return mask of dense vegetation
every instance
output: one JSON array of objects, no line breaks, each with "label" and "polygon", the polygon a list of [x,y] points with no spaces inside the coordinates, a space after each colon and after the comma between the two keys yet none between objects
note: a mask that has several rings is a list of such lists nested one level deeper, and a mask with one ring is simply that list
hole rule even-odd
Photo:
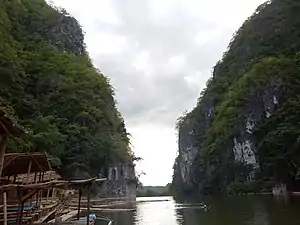
[{"label": "dense vegetation", "polygon": [[63,175],[70,177],[82,174],[91,175],[97,174],[109,163],[116,161],[123,161],[132,162],[133,156],[129,147],[129,140],[122,117],[116,108],[113,89],[110,85],[108,78],[94,67],[86,51],[82,29],[76,20],[64,10],[51,7],[43,0],[0,0],[0,107],[7,112],[10,116],[15,117],[25,128],[28,133],[20,138],[13,138],[8,147],[9,151],[45,151],[53,158],[52,164],[58,166]]},{"label": "dense vegetation", "polygon": [[137,189],[137,197],[146,197],[163,196],[170,196],[171,194],[171,189],[170,191],[171,185],[172,184],[169,184],[165,186],[141,186],[141,187]]},{"label": "dense vegetation", "polygon": [[[250,192],[267,191],[276,183],[286,183],[290,189],[299,189],[300,169],[300,117],[299,113],[300,105],[300,16],[300,2],[296,0],[273,0],[262,4],[237,32],[229,45],[228,50],[214,68],[213,76],[207,83],[207,87],[201,94],[196,107],[178,120],[179,146],[179,155],[174,164],[174,172],[173,183],[176,193],[192,193],[196,194],[230,192]],[[245,152],[253,151],[257,163],[249,163],[245,160],[238,160],[235,152],[236,146],[240,146],[244,149],[246,143],[248,147]],[[195,156],[190,161],[188,172],[182,172],[185,164],[184,157],[188,151],[195,151]],[[248,124],[253,124],[248,132]],[[189,175],[189,179],[182,174]]]}]

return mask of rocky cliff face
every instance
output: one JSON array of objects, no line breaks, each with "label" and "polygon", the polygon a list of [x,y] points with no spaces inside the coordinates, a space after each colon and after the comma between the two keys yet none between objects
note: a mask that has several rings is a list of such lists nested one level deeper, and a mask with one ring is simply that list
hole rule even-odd
[{"label": "rocky cliff face", "polygon": [[179,133],[179,152],[178,161],[180,170],[180,174],[182,178],[183,182],[184,182],[188,185],[191,185],[192,180],[191,173],[191,167],[194,160],[197,154],[197,149],[195,146],[194,140],[195,140],[193,136],[194,134],[193,120],[187,119],[182,125],[181,129]]},{"label": "rocky cliff face", "polygon": [[[300,49],[299,31],[294,29],[300,29],[300,20],[293,19],[296,12],[300,13],[300,3],[295,0],[287,0],[283,1],[273,0],[261,5],[253,15],[244,23],[235,36],[223,58],[215,67],[212,78],[208,81],[206,89],[202,92],[195,109],[180,119],[178,124],[179,144],[179,153],[174,166],[174,178],[173,182],[180,193],[189,190],[200,193],[225,191],[233,183],[237,182],[242,183],[261,180],[271,180],[275,182],[283,179],[284,173],[288,174],[293,169],[293,174],[285,182],[293,183],[296,179],[298,168],[298,162],[293,162],[293,168],[288,169],[291,162],[289,157],[293,154],[297,154],[298,146],[297,132],[283,130],[288,128],[288,124],[292,124],[297,116],[292,119],[284,118],[283,114],[290,112],[288,105],[296,107],[297,103],[289,103],[294,96],[299,94],[297,83],[299,78],[299,63],[297,54]],[[293,152],[287,155],[284,145],[292,132],[294,139],[289,139],[293,144]],[[271,170],[280,164],[286,169],[282,175]]]},{"label": "rocky cliff face", "polygon": [[137,183],[134,166],[131,164],[125,163],[121,163],[119,164],[111,165],[106,169],[106,173],[104,173],[104,177],[108,179],[101,184],[96,188],[96,197],[101,198],[106,198],[115,197],[124,198],[129,201],[135,201],[136,195],[136,191]]}]

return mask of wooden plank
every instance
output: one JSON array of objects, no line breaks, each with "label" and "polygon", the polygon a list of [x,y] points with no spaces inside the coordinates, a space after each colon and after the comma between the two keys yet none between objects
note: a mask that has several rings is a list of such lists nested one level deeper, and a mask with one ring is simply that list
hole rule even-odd
[{"label": "wooden plank", "polygon": [[36,223],[42,223],[53,214],[58,210],[56,208],[52,210],[43,217],[36,221]]}]

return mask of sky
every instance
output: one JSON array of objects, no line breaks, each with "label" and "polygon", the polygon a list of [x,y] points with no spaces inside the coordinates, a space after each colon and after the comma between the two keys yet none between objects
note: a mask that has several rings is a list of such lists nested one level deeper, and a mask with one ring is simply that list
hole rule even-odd
[{"label": "sky", "polygon": [[195,106],[200,93],[209,77],[216,62],[220,60],[234,33],[264,0],[143,0],[52,0],[53,4],[64,8],[79,21],[85,33],[85,42],[89,53],[95,65],[109,78],[112,85],[115,89],[118,109],[124,117],[127,129],[131,136],[132,147],[136,156],[143,158],[137,165],[137,173],[146,173],[140,179],[144,185],[165,185],[171,181],[173,171],[172,167],[178,150],[177,137],[175,126],[177,118],[182,115],[185,110],[190,110]]}]

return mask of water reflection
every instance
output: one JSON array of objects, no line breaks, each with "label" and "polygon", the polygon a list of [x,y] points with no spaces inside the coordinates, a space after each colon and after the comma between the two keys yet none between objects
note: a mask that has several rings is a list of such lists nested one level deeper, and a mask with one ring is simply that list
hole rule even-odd
[{"label": "water reflection", "polygon": [[175,202],[172,197],[156,198],[139,198],[137,203],[131,207],[135,210],[130,212],[117,212],[105,214],[114,220],[114,225],[200,225],[286,225],[296,225],[300,224],[300,218],[298,214],[300,210],[300,203],[299,198],[276,199],[271,196],[246,196],[239,197],[205,198],[198,202],[189,203],[189,201],[181,202]]},{"label": "water reflection", "polygon": [[135,222],[136,225],[146,225],[144,224],[159,225],[163,224],[166,225],[173,225],[177,224],[177,219],[175,213],[175,206],[176,204],[173,198],[167,197],[163,197],[159,198],[150,198],[147,202],[146,198],[142,198],[138,199],[139,203],[137,205],[136,217]]}]

